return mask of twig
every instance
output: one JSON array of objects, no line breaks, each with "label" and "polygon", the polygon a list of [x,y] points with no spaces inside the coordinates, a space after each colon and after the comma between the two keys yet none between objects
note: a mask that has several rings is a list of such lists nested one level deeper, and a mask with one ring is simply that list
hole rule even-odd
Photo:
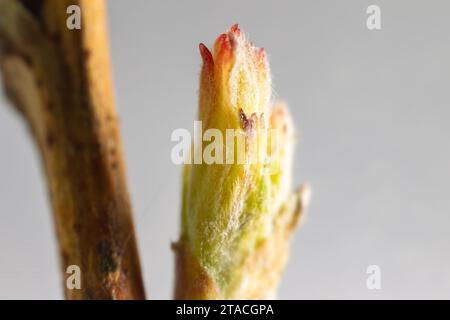
[{"label": "twig", "polygon": [[[132,215],[126,181],[122,147],[113,97],[104,4],[103,0],[40,0],[28,1],[0,0],[0,44],[2,49],[0,59],[6,93],[27,121],[41,154],[52,205],[61,258],[61,273],[66,276],[66,269],[70,264],[81,267],[81,290],[66,288],[64,279],[65,295],[67,299],[145,299],[132,219]],[[80,30],[69,30],[66,25],[67,7],[72,4],[79,5],[82,13],[82,26]]]}]

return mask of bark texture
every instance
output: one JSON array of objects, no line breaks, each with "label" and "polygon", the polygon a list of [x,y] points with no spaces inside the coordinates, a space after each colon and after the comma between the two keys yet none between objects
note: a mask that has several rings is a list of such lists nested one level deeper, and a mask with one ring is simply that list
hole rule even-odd
[{"label": "bark texture", "polygon": [[[66,299],[145,299],[125,174],[122,147],[113,96],[104,1],[100,0],[0,0],[0,64],[6,94],[25,118],[39,148],[46,176],[53,212],[60,253],[62,280]],[[78,265],[81,270],[81,290],[71,290],[66,287],[66,268],[70,265]],[[69,16],[66,10],[69,5],[78,5],[81,9],[81,29],[69,30],[65,22]]]}]

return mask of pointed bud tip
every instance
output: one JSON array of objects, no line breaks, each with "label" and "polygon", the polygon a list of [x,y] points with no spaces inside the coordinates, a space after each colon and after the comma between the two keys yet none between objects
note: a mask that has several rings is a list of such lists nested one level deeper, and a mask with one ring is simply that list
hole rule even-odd
[{"label": "pointed bud tip", "polygon": [[231,49],[231,38],[228,33],[223,33],[217,38],[216,42],[220,50],[226,50]]},{"label": "pointed bud tip", "polygon": [[235,23],[237,24],[235,24],[230,28],[229,32],[235,34],[233,35],[239,36],[241,35],[241,31],[239,27],[239,24]]},{"label": "pointed bud tip", "polygon": [[211,53],[207,47],[202,43],[200,43],[199,46],[199,50],[202,58],[204,62],[205,63],[209,63],[213,61],[213,58]]},{"label": "pointed bud tip", "polygon": [[266,57],[266,52],[264,48],[258,48],[257,51],[257,53],[260,59],[265,59]]},{"label": "pointed bud tip", "polygon": [[216,40],[214,47],[214,60],[218,63],[226,63],[230,62],[233,56],[235,50],[237,46],[237,43],[235,35],[231,33],[222,33]]}]

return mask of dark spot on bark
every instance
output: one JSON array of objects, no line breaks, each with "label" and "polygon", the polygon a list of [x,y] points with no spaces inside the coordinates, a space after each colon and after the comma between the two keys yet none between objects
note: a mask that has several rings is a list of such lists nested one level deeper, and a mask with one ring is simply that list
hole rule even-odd
[{"label": "dark spot on bark", "polygon": [[46,110],[49,112],[52,112],[54,108],[53,107],[52,103],[50,102],[48,102],[46,106]]},{"label": "dark spot on bark", "polygon": [[44,0],[20,0],[20,1],[27,10],[28,11],[35,17],[36,17],[38,21],[42,17],[43,1]]},{"label": "dark spot on bark", "polygon": [[91,54],[91,51],[90,50],[85,48],[84,50],[83,48],[83,53],[82,51],[84,59],[86,59],[86,60],[90,58]]},{"label": "dark spot on bark", "polygon": [[83,228],[82,229],[82,224],[78,222],[75,222],[73,226],[74,229],[77,234],[80,234]]},{"label": "dark spot on bark", "polygon": [[33,61],[31,57],[25,54],[23,54],[22,57],[25,63],[30,67],[34,66],[33,65]]},{"label": "dark spot on bark", "polygon": [[117,162],[115,161],[114,160],[111,164],[111,168],[114,170],[116,170],[118,166]]},{"label": "dark spot on bark", "polygon": [[48,132],[45,139],[45,142],[48,147],[52,147],[55,144],[56,140],[55,135],[54,137],[53,133]]},{"label": "dark spot on bark", "polygon": [[83,143],[81,142],[74,142],[73,145],[73,149],[74,153],[78,153],[82,151],[84,147],[83,148]]},{"label": "dark spot on bark", "polygon": [[59,33],[55,33],[51,35],[51,38],[55,44],[59,45],[61,42],[61,35]]},{"label": "dark spot on bark", "polygon": [[101,241],[97,246],[97,252],[99,256],[100,263],[99,264],[100,271],[103,273],[109,273],[114,272],[117,270],[118,266],[113,248],[110,242],[108,241]]},{"label": "dark spot on bark", "polygon": [[69,264],[69,257],[67,253],[68,252],[62,251],[61,253],[63,268],[66,269]]}]

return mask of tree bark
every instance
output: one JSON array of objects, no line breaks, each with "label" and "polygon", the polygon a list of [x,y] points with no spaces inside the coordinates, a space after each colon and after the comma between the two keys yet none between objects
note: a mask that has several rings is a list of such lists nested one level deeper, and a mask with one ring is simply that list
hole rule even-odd
[{"label": "tree bark", "polygon": [[[6,94],[26,119],[39,149],[45,171],[59,246],[62,278],[66,299],[145,299],[125,173],[122,146],[113,96],[104,2],[100,0],[0,0],[0,62]],[[66,268],[71,265],[78,265],[81,271],[81,289],[69,289],[66,285]],[[69,16],[66,11],[69,5],[78,5],[81,9],[81,29],[69,30],[65,22]]]}]

